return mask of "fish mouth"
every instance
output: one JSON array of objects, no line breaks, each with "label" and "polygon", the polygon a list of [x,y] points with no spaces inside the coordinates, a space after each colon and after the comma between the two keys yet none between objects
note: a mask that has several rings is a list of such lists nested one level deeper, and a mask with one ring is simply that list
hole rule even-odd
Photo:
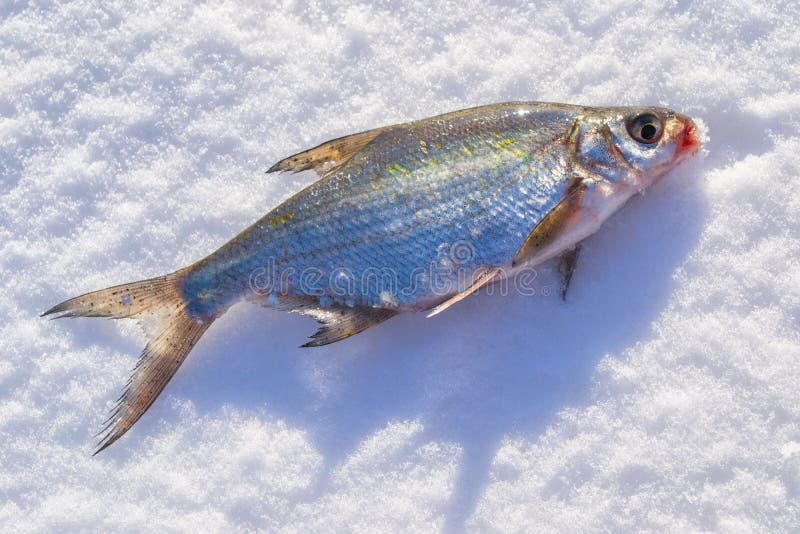
[{"label": "fish mouth", "polygon": [[693,154],[699,150],[700,146],[700,142],[697,137],[698,131],[697,127],[693,121],[687,117],[682,117],[684,125],[679,141],[678,148],[678,152],[687,156]]}]

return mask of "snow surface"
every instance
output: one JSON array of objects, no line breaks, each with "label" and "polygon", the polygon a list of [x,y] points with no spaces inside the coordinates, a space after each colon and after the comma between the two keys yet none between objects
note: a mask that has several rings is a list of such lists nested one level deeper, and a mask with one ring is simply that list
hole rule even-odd
[{"label": "snow surface", "polygon": [[[475,2],[288,3],[254,7],[255,3],[1,2],[0,8],[0,530],[7,531],[504,531],[796,531],[800,522],[800,263],[800,8],[796,1],[600,1],[547,2],[529,6]],[[519,98],[601,105],[662,104],[699,118],[707,129],[706,157],[689,162],[630,204],[587,242],[566,305],[553,296],[479,295],[432,319],[404,315],[343,343],[315,350],[296,348],[315,328],[309,319],[244,305],[235,308],[210,329],[157,403],[125,438],[97,457],[91,457],[95,432],[126,380],[145,339],[134,323],[99,320],[49,321],[37,315],[60,300],[80,293],[175,270],[212,251],[311,179],[262,173],[277,159],[341,134],[475,105]]]}]

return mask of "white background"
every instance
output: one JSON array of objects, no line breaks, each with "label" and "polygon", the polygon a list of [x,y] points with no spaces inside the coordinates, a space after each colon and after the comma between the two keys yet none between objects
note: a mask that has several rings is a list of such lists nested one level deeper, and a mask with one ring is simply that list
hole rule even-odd
[{"label": "white background", "polygon": [[[557,530],[786,531],[800,526],[800,265],[800,51],[798,3],[615,1],[546,2],[532,7],[473,2],[360,4],[291,2],[254,8],[251,2],[208,5],[79,1],[57,6],[27,2],[0,2],[0,526],[1,530],[194,531],[548,531]],[[95,319],[51,321],[37,317],[46,308],[76,294],[175,270],[208,254],[311,179],[263,174],[275,160],[335,136],[469,106],[518,99],[601,105],[664,104],[703,122],[706,155],[684,165],[629,205],[586,242],[566,305],[554,297],[476,295],[433,319],[405,315],[345,342],[320,349],[297,349],[316,328],[312,320],[246,305],[235,307],[206,334],[159,400],[127,436],[93,459],[94,434],[118,394],[146,339],[135,324]]]}]

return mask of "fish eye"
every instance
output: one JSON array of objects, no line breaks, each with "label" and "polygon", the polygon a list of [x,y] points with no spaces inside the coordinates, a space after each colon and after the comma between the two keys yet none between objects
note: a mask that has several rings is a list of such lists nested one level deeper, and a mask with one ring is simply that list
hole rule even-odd
[{"label": "fish eye", "polygon": [[652,144],[658,142],[662,136],[663,132],[663,127],[661,119],[656,115],[649,112],[645,112],[634,116],[628,119],[626,125],[628,132],[635,141],[644,144]]}]

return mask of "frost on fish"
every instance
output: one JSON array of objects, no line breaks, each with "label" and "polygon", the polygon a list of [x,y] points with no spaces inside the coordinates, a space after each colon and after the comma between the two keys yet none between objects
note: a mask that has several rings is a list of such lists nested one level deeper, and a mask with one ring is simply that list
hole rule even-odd
[{"label": "frost on fish", "polygon": [[69,300],[45,312],[59,316],[132,317],[151,326],[152,337],[109,421],[98,452],[124,435],[158,396],[206,329],[232,305],[245,299],[314,318],[322,325],[305,346],[318,346],[345,339],[405,311],[442,312],[481,288],[555,256],[562,257],[562,278],[567,285],[576,266],[579,242],[594,231],[635,193],[641,191],[697,149],[694,124],[686,117],[661,108],[594,108],[557,104],[515,102],[468,109],[413,122],[383,127],[330,141],[277,162],[268,172],[314,170],[321,179],[284,202],[218,250],[198,262],[171,275],[106,289]]}]

